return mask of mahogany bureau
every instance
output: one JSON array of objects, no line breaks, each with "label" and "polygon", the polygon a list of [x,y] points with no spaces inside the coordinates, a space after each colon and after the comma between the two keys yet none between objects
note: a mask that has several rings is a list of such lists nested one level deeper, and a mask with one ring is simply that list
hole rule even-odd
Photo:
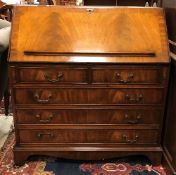
[{"label": "mahogany bureau", "polygon": [[129,155],[146,155],[152,160],[154,164],[160,163],[162,154],[161,139],[166,95],[168,82],[169,68],[169,60],[167,39],[165,22],[163,10],[158,8],[91,7],[31,6],[17,6],[14,10],[9,58],[10,66],[10,79],[12,92],[13,106],[13,110],[15,121],[16,143],[14,150],[15,163],[18,165],[23,163],[29,156],[36,155],[43,155],[56,156],[61,158],[93,160],[94,159],[103,159]]}]

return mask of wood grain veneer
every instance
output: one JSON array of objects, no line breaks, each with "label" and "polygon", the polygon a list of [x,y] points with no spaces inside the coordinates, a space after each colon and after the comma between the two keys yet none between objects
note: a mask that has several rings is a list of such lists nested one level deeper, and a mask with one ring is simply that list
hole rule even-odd
[{"label": "wood grain veneer", "polygon": [[38,7],[24,6],[16,6],[14,12],[14,16],[9,58],[10,66],[10,79],[12,91],[13,107],[15,122],[16,140],[16,144],[14,148],[14,158],[17,165],[22,164],[29,156],[42,154],[64,158],[84,159],[88,160],[101,159],[140,154],[148,156],[154,164],[160,164],[162,155],[161,138],[161,133],[163,125],[163,119],[169,72],[169,58],[165,22],[162,9],[154,8],[81,7],[65,7],[53,6],[49,7],[43,6]]}]

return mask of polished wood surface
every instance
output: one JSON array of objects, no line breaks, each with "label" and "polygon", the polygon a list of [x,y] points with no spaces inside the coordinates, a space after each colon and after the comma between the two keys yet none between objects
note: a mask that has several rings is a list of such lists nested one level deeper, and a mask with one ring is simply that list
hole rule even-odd
[{"label": "polished wood surface", "polygon": [[94,66],[78,65],[74,64],[74,66],[61,64],[60,65],[44,66],[38,65],[36,64],[35,66],[31,65],[32,67],[22,66],[17,69],[13,69],[14,73],[17,77],[12,80],[20,83],[41,83],[43,84],[51,82],[54,84],[92,84],[128,84],[142,84],[146,85],[155,84],[165,84],[167,80],[166,78],[168,73],[167,65],[159,68],[156,66],[136,66],[138,65],[132,66],[122,65],[118,66],[110,65],[112,66],[105,65],[107,66],[98,65],[100,66]]},{"label": "polished wood surface", "polygon": [[[10,51],[10,72],[16,136],[16,144],[14,148],[14,158],[16,164],[22,164],[28,156],[37,154],[56,156],[62,158],[83,159],[88,160],[103,159],[123,156],[140,154],[148,156],[154,164],[160,164],[162,155],[161,136],[169,72],[169,59],[167,41],[167,37],[163,13],[162,9],[136,8],[94,7],[90,9],[87,7],[79,8],[73,7],[30,7],[16,7],[13,24],[12,37]],[[29,10],[34,12],[32,16]],[[153,20],[143,20],[151,18]]]},{"label": "polished wood surface", "polygon": [[81,108],[77,107],[67,108],[61,107],[57,107],[57,109],[49,108],[35,108],[31,110],[27,108],[18,108],[16,111],[17,117],[18,115],[17,122],[20,124],[58,124],[62,125],[69,124],[82,124],[86,125],[93,124],[108,124],[113,126],[117,125],[126,124],[126,125],[131,124],[138,124],[139,127],[152,127],[150,128],[157,127],[160,123],[160,118],[162,111],[160,108],[144,107],[138,106],[140,107],[133,107],[133,110],[129,107],[120,107],[116,106],[116,107],[112,106],[114,107],[85,107]]},{"label": "polished wood surface", "polygon": [[111,129],[105,130],[106,126],[98,129],[85,129],[64,129],[51,129],[51,128],[43,130],[38,127],[40,129],[35,129],[33,128],[32,130],[28,129],[22,129],[19,131],[20,143],[18,144],[23,144],[27,143],[31,144],[36,143],[41,144],[45,143],[50,144],[55,143],[56,145],[63,144],[66,146],[69,144],[78,144],[85,143],[88,145],[101,145],[105,146],[105,144],[113,144],[114,146],[118,144],[118,146],[126,144],[133,144],[131,145],[144,144],[146,147],[146,144],[149,144],[154,145],[158,143],[158,132],[155,130],[149,130],[151,131],[145,130],[119,130]]},{"label": "polished wood surface", "polygon": [[163,15],[163,10],[158,8],[119,8],[111,7],[107,8],[89,7],[63,7],[55,6],[51,7],[39,6],[40,7],[32,6],[17,6],[15,9],[15,20],[13,21],[12,28],[18,28],[19,25],[24,27],[12,32],[11,41],[11,49],[9,61],[12,62],[17,62],[21,61],[26,62],[100,62],[142,63],[143,62],[150,63],[154,63],[161,62],[166,63],[169,61],[166,32],[165,21]]},{"label": "polished wood surface", "polygon": [[[83,88],[60,87],[54,88],[47,87],[47,88],[43,87],[39,89],[31,86],[23,88],[18,87],[14,89],[14,99],[17,105],[18,104],[66,104],[73,105],[90,104],[107,105],[130,104],[163,104],[164,100],[164,96],[163,95],[164,89],[160,88],[153,89],[149,88],[145,89],[133,88],[131,89],[127,88],[120,89],[122,88],[104,88],[106,87],[100,88],[96,87],[92,88],[87,87]],[[101,98],[105,95],[103,94],[106,94],[106,98]]]}]

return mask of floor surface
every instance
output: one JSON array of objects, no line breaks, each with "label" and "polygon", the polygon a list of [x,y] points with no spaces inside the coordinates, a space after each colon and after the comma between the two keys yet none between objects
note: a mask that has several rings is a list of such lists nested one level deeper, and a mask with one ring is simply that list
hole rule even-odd
[{"label": "floor surface", "polygon": [[7,138],[9,133],[13,128],[13,116],[11,115],[7,116],[0,114],[0,148],[2,148],[2,145],[3,147],[5,141]]}]

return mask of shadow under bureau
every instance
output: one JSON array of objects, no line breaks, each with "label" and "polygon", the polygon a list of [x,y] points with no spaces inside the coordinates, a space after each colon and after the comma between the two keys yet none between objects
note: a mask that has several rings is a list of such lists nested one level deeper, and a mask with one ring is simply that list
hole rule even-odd
[{"label": "shadow under bureau", "polygon": [[14,16],[13,20],[9,59],[10,65],[10,81],[12,92],[13,106],[13,110],[15,121],[16,143],[14,150],[15,163],[18,165],[23,163],[29,156],[36,155],[47,155],[73,159],[83,159],[90,160],[111,158],[129,155],[146,155],[152,160],[154,164],[160,163],[162,155],[161,138],[165,105],[165,99],[167,90],[169,69],[169,62],[167,38],[163,10],[158,8],[136,8],[102,7],[67,7],[53,6],[49,7],[43,6],[17,6],[14,10]]}]

